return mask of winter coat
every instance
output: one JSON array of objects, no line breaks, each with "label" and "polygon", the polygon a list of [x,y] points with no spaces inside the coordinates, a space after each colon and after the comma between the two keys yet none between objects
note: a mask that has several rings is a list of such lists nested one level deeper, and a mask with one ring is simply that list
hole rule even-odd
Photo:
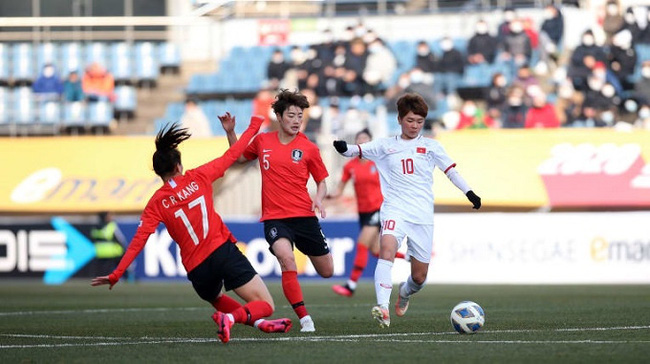
[{"label": "winter coat", "polygon": [[468,44],[467,51],[468,55],[478,54],[482,54],[485,59],[489,63],[493,63],[496,55],[497,47],[497,38],[492,36],[489,34],[476,34],[471,37]]}]

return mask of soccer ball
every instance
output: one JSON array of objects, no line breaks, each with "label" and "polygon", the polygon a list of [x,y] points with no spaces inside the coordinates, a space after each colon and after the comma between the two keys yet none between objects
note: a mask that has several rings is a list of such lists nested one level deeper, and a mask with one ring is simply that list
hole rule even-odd
[{"label": "soccer ball", "polygon": [[455,330],[461,334],[472,334],[481,329],[485,322],[485,316],[484,311],[477,303],[470,301],[463,301],[458,304],[452,309],[450,317],[451,323]]}]

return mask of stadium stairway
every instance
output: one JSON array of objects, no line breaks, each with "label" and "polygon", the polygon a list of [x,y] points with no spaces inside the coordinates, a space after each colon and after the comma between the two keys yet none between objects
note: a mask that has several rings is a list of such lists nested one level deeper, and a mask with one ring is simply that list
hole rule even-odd
[{"label": "stadium stairway", "polygon": [[129,121],[125,120],[120,121],[114,134],[125,135],[150,134],[154,132],[154,120],[164,114],[166,106],[172,102],[180,102],[184,101],[184,89],[188,83],[192,75],[196,73],[206,73],[215,72],[215,62],[211,61],[194,61],[190,62],[184,61],[181,66],[179,75],[161,73],[158,79],[156,88],[150,89],[145,87],[137,89],[137,111],[134,119]]}]

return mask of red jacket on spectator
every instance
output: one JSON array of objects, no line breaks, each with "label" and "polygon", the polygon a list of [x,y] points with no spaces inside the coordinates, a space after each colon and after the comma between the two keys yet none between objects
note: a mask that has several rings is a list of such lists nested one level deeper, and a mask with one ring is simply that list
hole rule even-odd
[{"label": "red jacket on spectator", "polygon": [[533,107],[528,110],[526,117],[525,124],[525,128],[556,128],[560,126],[560,122],[558,117],[552,104],[548,103],[541,107]]}]

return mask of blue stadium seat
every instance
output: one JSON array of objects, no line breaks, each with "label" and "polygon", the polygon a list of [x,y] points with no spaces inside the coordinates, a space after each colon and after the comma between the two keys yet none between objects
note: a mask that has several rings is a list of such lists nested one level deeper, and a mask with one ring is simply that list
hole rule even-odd
[{"label": "blue stadium seat", "polygon": [[93,42],[86,45],[85,49],[86,53],[86,64],[90,64],[96,62],[106,67],[107,65],[107,47],[106,43],[102,42]]},{"label": "blue stadium seat", "polygon": [[9,57],[9,46],[4,43],[0,43],[0,81],[5,81],[10,78],[9,71],[10,58]]},{"label": "blue stadium seat", "polygon": [[37,54],[37,73],[41,70],[45,64],[53,64],[58,69],[60,69],[59,59],[58,48],[57,44],[49,42],[47,43],[42,43],[38,45]]},{"label": "blue stadium seat", "polygon": [[159,75],[159,64],[153,43],[149,42],[143,42],[136,45],[136,55],[135,59],[136,65],[136,78],[139,80],[146,80],[148,81],[157,79]]},{"label": "blue stadium seat", "polygon": [[9,123],[11,118],[10,113],[9,105],[10,93],[7,87],[0,87],[0,125],[4,125]]},{"label": "blue stadium seat", "polygon": [[137,104],[137,100],[135,87],[131,86],[124,85],[120,85],[115,88],[115,93],[116,97],[115,102],[115,109],[118,111],[124,111],[131,112],[135,111]]},{"label": "blue stadium seat", "polygon": [[176,103],[171,103],[167,105],[165,116],[165,119],[171,121],[179,121],[184,111],[184,104],[180,102],[174,102]]},{"label": "blue stadium seat", "polygon": [[158,51],[159,55],[160,65],[164,67],[180,67],[181,61],[180,52],[177,45],[173,43],[169,42],[162,42],[158,47]]},{"label": "blue stadium seat", "polygon": [[80,43],[74,42],[69,43],[64,43],[61,47],[62,65],[60,71],[62,74],[66,74],[72,71],[78,71],[82,76],[85,64],[82,55],[82,47]]},{"label": "blue stadium seat", "polygon": [[132,53],[131,48],[127,42],[123,42],[111,44],[110,57],[110,66],[109,68],[116,81],[125,80],[130,80],[133,76],[133,70]]},{"label": "blue stadium seat", "polygon": [[67,127],[85,127],[86,123],[85,107],[83,102],[74,102],[70,103],[64,103],[64,111],[63,124]]},{"label": "blue stadium seat", "polygon": [[35,122],[34,107],[34,97],[32,91],[30,87],[16,87],[13,92],[13,121],[17,123],[30,124]]},{"label": "blue stadium seat", "polygon": [[13,45],[12,49],[13,57],[12,77],[16,80],[33,80],[35,77],[33,57],[33,47],[31,43],[18,43]]},{"label": "blue stadium seat", "polygon": [[88,119],[90,126],[101,127],[108,127],[110,123],[113,119],[113,107],[111,103],[107,101],[99,101],[95,102],[89,103],[87,107],[88,111]]},{"label": "blue stadium seat", "polygon": [[61,123],[61,107],[59,102],[53,101],[48,101],[40,103],[39,108],[39,123],[45,125],[55,125]]}]

